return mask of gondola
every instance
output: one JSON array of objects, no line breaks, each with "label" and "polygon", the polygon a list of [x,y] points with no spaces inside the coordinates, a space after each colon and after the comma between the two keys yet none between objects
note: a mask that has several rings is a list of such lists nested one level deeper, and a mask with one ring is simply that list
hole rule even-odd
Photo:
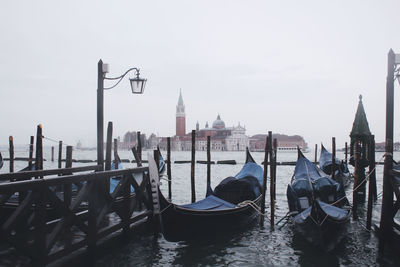
[{"label": "gondola", "polygon": [[[343,188],[346,188],[350,184],[351,178],[347,163],[344,162],[336,158],[335,159],[335,171],[334,180],[341,184]],[[321,150],[319,162],[319,166],[323,172],[327,174],[327,175],[331,175],[332,173],[332,153],[328,152],[322,144],[321,145]]]},{"label": "gondola", "polygon": [[199,201],[190,204],[180,205],[172,203],[165,198],[160,190],[158,191],[161,214],[162,230],[164,237],[170,241],[191,240],[199,238],[209,238],[219,234],[237,230],[246,227],[254,221],[258,214],[255,205],[259,205],[261,198],[261,188],[263,177],[263,168],[256,163],[247,149],[246,162],[240,172],[233,177],[224,178],[213,191],[208,183],[207,188],[207,193],[205,198]]},{"label": "gondola", "polygon": [[304,236],[308,240],[318,246],[322,246],[329,249],[337,243],[340,239],[339,234],[346,229],[344,226],[349,220],[351,212],[348,201],[344,194],[340,184],[333,180],[315,165],[311,162],[298,149],[298,158],[291,182],[287,188],[287,196],[289,207],[289,211],[295,226],[297,232]]}]

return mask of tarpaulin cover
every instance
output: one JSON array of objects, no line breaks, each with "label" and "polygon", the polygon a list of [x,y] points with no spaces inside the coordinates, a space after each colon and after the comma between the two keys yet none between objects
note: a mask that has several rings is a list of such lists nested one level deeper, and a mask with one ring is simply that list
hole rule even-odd
[{"label": "tarpaulin cover", "polygon": [[[332,153],[328,152],[322,145],[321,152],[319,161],[319,165],[320,167],[325,173],[330,174],[331,174],[332,170]],[[335,175],[339,170],[343,173],[348,173],[349,171],[347,166],[348,165],[339,160],[340,159],[335,158]]]},{"label": "tarpaulin cover", "polygon": [[234,177],[230,177],[226,178],[216,187],[214,191],[214,195],[231,203],[237,204],[246,200],[253,200],[261,195],[261,187],[263,179],[263,169],[257,164],[253,162],[247,162],[243,167],[241,171]]},{"label": "tarpaulin cover", "polygon": [[257,178],[258,181],[261,186],[263,182],[263,170],[259,164],[252,162],[247,162],[243,167],[240,172],[236,175],[235,176],[236,179],[239,179],[250,176]]},{"label": "tarpaulin cover", "polygon": [[211,195],[206,198],[202,200],[198,201],[194,203],[184,205],[180,205],[180,207],[187,208],[187,209],[206,210],[219,210],[233,208],[237,206],[233,204],[219,198],[213,195]]}]

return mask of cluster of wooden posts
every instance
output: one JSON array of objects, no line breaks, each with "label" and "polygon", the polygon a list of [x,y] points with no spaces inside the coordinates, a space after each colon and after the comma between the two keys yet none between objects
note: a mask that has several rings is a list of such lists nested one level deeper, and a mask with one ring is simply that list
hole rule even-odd
[{"label": "cluster of wooden posts", "polygon": [[[52,262],[72,253],[80,251],[86,247],[91,255],[95,255],[97,245],[106,240],[120,236],[126,237],[133,228],[153,221],[152,200],[149,185],[149,172],[148,167],[141,167],[117,170],[110,170],[111,164],[111,144],[112,124],[109,124],[107,140],[105,171],[102,165],[97,165],[72,168],[72,147],[68,146],[65,168],[61,168],[61,161],[59,161],[59,169],[43,170],[42,128],[38,125],[35,160],[30,156],[29,169],[25,171],[0,174],[0,230],[0,235],[2,242],[6,242],[19,252],[31,259],[34,264],[41,265]],[[110,192],[109,181],[114,178],[119,179],[114,191]],[[30,144],[30,155],[33,153],[33,142]]]}]

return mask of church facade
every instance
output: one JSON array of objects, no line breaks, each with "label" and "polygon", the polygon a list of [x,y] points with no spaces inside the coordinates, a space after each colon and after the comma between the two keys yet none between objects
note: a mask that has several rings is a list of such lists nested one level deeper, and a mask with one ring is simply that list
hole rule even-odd
[{"label": "church facade", "polygon": [[[195,148],[199,151],[207,151],[207,137],[210,136],[210,145],[212,151],[245,151],[247,146],[252,151],[263,151],[265,147],[266,134],[255,135],[251,137],[246,136],[246,128],[238,123],[238,126],[227,127],[219,114],[210,127],[207,121],[205,127],[201,129],[198,121],[196,124],[196,129]],[[191,132],[186,133],[186,119],[185,106],[183,100],[182,93],[180,92],[177,106],[176,107],[176,135],[170,138],[171,142],[171,150],[180,151],[190,151],[192,147],[192,141]],[[282,134],[274,134],[272,137],[277,139],[278,146],[278,150],[297,151],[297,146],[301,148],[304,152],[307,148],[307,144],[303,137],[297,135],[289,136]],[[158,138],[160,149],[167,150],[167,137]]]},{"label": "church facade", "polygon": [[[195,144],[196,150],[206,151],[207,145],[207,136],[210,136],[211,146],[211,150],[216,151],[244,151],[249,145],[249,138],[245,135],[246,131],[245,127],[240,125],[230,127],[226,127],[224,122],[219,114],[210,128],[207,121],[205,127],[200,129],[199,123],[196,124],[196,139]],[[186,119],[185,106],[183,100],[182,93],[180,92],[178,103],[176,107],[176,135],[171,138],[171,150],[182,151],[190,151],[192,146],[191,137],[191,133],[186,133]],[[159,145],[161,149],[167,149],[167,138],[163,137],[160,141]]]}]

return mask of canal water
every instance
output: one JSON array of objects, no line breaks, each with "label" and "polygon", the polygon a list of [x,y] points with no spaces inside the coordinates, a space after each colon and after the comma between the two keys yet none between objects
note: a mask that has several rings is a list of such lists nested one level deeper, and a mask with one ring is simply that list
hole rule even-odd
[{"label": "canal water", "polygon": [[[222,236],[217,236],[194,242],[168,242],[160,235],[146,234],[135,237],[125,246],[111,248],[97,261],[96,266],[400,266],[400,247],[387,252],[382,257],[378,253],[378,240],[374,233],[365,229],[366,203],[358,210],[359,220],[351,220],[347,226],[347,234],[341,238],[339,243],[332,249],[315,246],[294,233],[292,225],[284,220],[274,230],[270,229],[268,220],[265,221],[265,226],[261,227],[256,223],[243,232],[237,232]],[[225,160],[236,160],[237,165],[212,165],[211,169],[212,185],[213,189],[223,178],[235,175],[243,166],[245,159],[245,152],[211,152],[212,161]],[[190,164],[172,164],[172,201],[179,204],[189,203],[191,198],[190,185]],[[277,166],[276,222],[286,215],[288,208],[286,196],[286,189],[294,170],[294,166]],[[206,190],[206,164],[196,164],[195,174],[196,200],[204,198]],[[73,159],[96,159],[96,151],[73,150]],[[298,153],[283,152],[278,154],[277,161],[295,161]],[[171,152],[172,162],[176,160],[190,160],[191,152],[176,152]],[[374,205],[373,223],[379,223],[380,218],[381,196]],[[45,149],[45,168],[56,168],[58,163],[50,161],[50,149]],[[382,177],[383,165],[377,165],[378,194],[382,192]],[[128,151],[118,151],[121,159],[133,159],[132,153]],[[261,163],[264,158],[264,153],[254,152],[252,154],[257,163]],[[196,160],[206,160],[206,152],[196,152]],[[167,183],[165,180],[160,187],[163,192],[167,196]],[[27,150],[16,151],[16,156],[26,157]],[[304,154],[310,160],[314,161],[314,151]],[[352,184],[347,191],[348,198],[352,203]],[[16,170],[25,166],[27,162],[16,162]],[[377,152],[376,161],[383,161],[383,153]],[[0,148],[4,158],[8,155],[7,149]],[[135,167],[134,163],[124,163],[124,167]],[[1,172],[6,172],[8,168],[8,162],[6,162]],[[344,159],[344,152],[337,152],[339,158]],[[88,164],[74,163],[73,166],[82,166]],[[147,151],[143,151],[143,159],[147,158]],[[395,159],[400,159],[400,153],[395,153]],[[265,204],[269,207],[269,195]],[[166,158],[166,152],[162,151],[164,158]]]}]

